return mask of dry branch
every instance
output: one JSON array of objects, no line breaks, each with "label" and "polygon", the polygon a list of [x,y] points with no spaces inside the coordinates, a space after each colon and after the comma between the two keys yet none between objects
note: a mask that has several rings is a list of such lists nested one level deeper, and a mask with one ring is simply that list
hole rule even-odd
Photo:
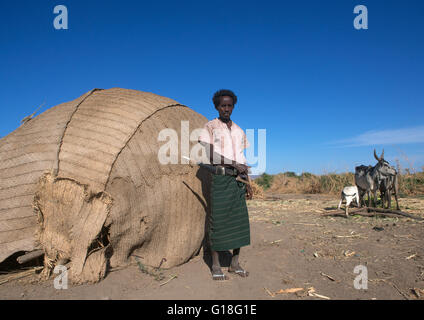
[{"label": "dry branch", "polygon": [[[365,216],[369,216],[369,217],[378,215],[391,217],[398,216],[402,216],[410,218],[417,220],[424,220],[424,218],[421,217],[416,215],[396,210],[368,207],[365,207],[356,209],[349,211],[349,214],[355,214]],[[345,215],[345,211],[343,210],[336,209],[335,212],[330,213],[325,215],[327,216],[331,216],[343,214],[344,217]]]},{"label": "dry branch", "polygon": [[414,219],[419,220],[424,220],[424,218],[418,216],[414,214],[410,214],[399,210],[394,210],[379,208],[374,208],[366,207],[368,211],[369,212],[373,212],[384,213],[388,213],[403,216]]},{"label": "dry branch", "polygon": [[40,249],[41,250],[36,250],[28,253],[24,255],[20,256],[17,258],[17,262],[20,264],[23,264],[27,262],[42,256],[44,253],[44,251]]},{"label": "dry branch", "polygon": [[38,271],[44,268],[42,267],[36,267],[29,270],[12,274],[9,276],[5,277],[0,280],[0,285],[1,285],[10,281],[16,280],[25,277],[35,274]]}]

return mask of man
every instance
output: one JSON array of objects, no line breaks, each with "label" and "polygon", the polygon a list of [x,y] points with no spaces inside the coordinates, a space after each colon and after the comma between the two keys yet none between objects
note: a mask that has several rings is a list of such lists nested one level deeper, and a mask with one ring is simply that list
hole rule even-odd
[{"label": "man", "polygon": [[212,280],[225,280],[229,278],[222,272],[219,260],[219,251],[225,251],[233,249],[231,264],[228,271],[246,278],[250,274],[240,266],[239,261],[240,247],[250,245],[250,228],[246,200],[252,198],[252,192],[250,185],[236,180],[237,176],[242,176],[248,181],[248,168],[243,151],[249,145],[245,134],[241,128],[230,119],[231,115],[237,100],[236,94],[229,90],[219,90],[214,95],[212,100],[220,117],[210,121],[206,125],[199,139],[200,143],[205,146],[208,157],[217,170],[212,175],[211,202],[212,208],[209,223],[209,237],[212,259]]}]

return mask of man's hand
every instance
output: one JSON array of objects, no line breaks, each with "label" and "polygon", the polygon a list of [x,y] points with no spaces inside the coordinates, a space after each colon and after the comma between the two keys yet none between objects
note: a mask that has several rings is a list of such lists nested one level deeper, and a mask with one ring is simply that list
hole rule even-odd
[{"label": "man's hand", "polygon": [[231,165],[238,170],[238,172],[243,174],[243,173],[247,175],[248,173],[248,168],[250,168],[246,165],[235,162]]},{"label": "man's hand", "polygon": [[251,200],[253,197],[253,192],[251,187],[250,184],[246,184],[246,198],[247,200]]}]

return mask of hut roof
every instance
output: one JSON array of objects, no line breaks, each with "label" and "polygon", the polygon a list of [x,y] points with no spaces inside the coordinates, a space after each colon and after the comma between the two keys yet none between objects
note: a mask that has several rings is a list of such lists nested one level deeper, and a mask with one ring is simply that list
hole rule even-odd
[{"label": "hut roof", "polygon": [[34,235],[37,224],[37,218],[33,207],[34,195],[41,176],[46,172],[52,172],[56,175],[77,178],[80,183],[89,185],[96,192],[105,191],[115,160],[143,122],[160,110],[171,107],[186,107],[171,99],[147,92],[117,88],[106,90],[94,89],[74,100],[51,108],[24,124],[8,135],[0,140],[0,263],[15,252],[37,250],[37,245]]}]

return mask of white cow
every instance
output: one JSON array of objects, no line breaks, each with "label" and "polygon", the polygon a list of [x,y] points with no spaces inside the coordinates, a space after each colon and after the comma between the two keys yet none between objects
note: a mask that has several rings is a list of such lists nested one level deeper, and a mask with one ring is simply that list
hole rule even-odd
[{"label": "white cow", "polygon": [[338,208],[339,210],[341,207],[341,205],[344,199],[346,200],[346,215],[348,218],[348,208],[351,202],[355,199],[357,204],[359,205],[359,194],[357,186],[348,186],[344,188],[341,193],[341,199],[339,203]]}]

